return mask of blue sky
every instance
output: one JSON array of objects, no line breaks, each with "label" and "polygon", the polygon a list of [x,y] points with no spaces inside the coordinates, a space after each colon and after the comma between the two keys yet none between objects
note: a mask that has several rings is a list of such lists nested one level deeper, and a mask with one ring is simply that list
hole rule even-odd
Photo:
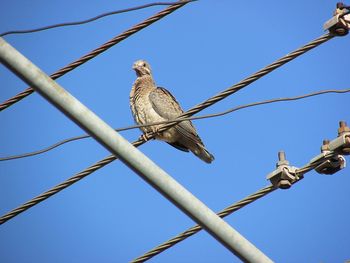
[{"label": "blue sky", "polygon": [[[292,1],[285,5],[275,1],[214,1],[202,0],[187,5],[110,49],[96,58],[58,79],[59,83],[114,128],[133,125],[128,96],[136,75],[131,67],[135,60],[146,59],[152,66],[156,82],[173,93],[184,109],[188,109],[232,85],[277,59],[323,34],[322,24],[331,17],[336,1]],[[118,160],[0,226],[0,262],[127,262],[190,227],[195,223]],[[279,103],[246,109],[223,117],[195,121],[198,132],[209,150],[215,155],[216,160],[209,166],[191,154],[178,151],[162,142],[152,141],[138,148],[212,209],[218,211],[267,185],[266,177],[275,167],[278,151],[284,149],[292,166],[302,166],[318,153],[323,139],[336,137],[339,120],[350,122],[349,111],[350,94],[329,94],[294,102]],[[228,217],[226,221],[276,262],[344,262],[350,258],[350,236],[349,215],[350,186],[349,167],[330,177],[311,172],[289,190],[278,190]],[[207,109],[201,113],[214,113],[242,104],[273,98],[299,95],[323,89],[348,89],[349,59],[349,36],[333,39],[282,67],[237,93]],[[110,154],[92,138],[71,143],[39,156],[0,163],[0,214],[4,214]],[[49,75],[164,7],[153,7],[147,9],[105,18],[86,25],[62,28],[31,34],[8,36],[4,38]],[[0,157],[36,150],[72,136],[81,135],[83,131],[37,94],[34,94],[0,113]],[[60,22],[81,20],[109,11],[149,3],[145,1],[18,1],[14,0],[3,3],[0,13],[0,32],[16,29],[34,28]],[[240,262],[237,258],[208,234],[203,231],[154,258],[150,262]],[[1,102],[26,88],[25,84],[3,66],[0,68]],[[141,131],[133,130],[121,133],[131,142],[139,137]]]}]

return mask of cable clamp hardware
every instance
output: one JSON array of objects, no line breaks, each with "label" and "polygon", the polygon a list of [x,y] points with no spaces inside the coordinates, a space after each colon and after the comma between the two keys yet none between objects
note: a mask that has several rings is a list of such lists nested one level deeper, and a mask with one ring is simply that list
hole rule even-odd
[{"label": "cable clamp hardware", "polygon": [[324,159],[331,153],[334,153],[334,156],[329,159],[322,162],[315,167],[315,171],[321,174],[331,175],[341,170],[346,167],[346,160],[343,155],[350,155],[350,129],[344,121],[340,121],[339,126],[338,133],[338,137],[332,141],[326,140],[323,141],[323,145],[321,147],[321,154],[312,159],[309,164],[314,164],[318,163]]},{"label": "cable clamp hardware", "polygon": [[338,136],[337,138],[329,142],[329,150],[332,151],[333,151],[342,155],[350,155],[350,129],[347,125],[345,121],[340,121],[339,123]]},{"label": "cable clamp hardware", "polygon": [[321,174],[330,175],[331,175],[341,170],[346,167],[346,161],[344,157],[345,156],[339,155],[327,160],[316,167],[315,166],[315,171]]},{"label": "cable clamp hardware", "polygon": [[302,178],[303,177],[298,176],[296,172],[298,168],[293,166],[289,166],[289,162],[285,159],[285,153],[281,150],[278,154],[279,160],[276,164],[276,169],[267,176],[267,180],[271,180],[269,181],[277,188],[286,189],[290,188],[293,183],[298,180]]},{"label": "cable clamp hardware", "polygon": [[[331,175],[339,171],[344,168],[345,168],[346,164],[346,161],[343,155],[338,154],[329,159],[322,162],[315,167],[315,171],[321,174]],[[310,160],[309,164],[312,165],[319,163],[321,161],[326,158],[329,154],[333,152],[329,150],[330,141],[328,140],[324,140],[321,148],[321,152],[322,153]]]},{"label": "cable clamp hardware", "polygon": [[339,2],[338,4],[337,2],[337,7],[332,18],[327,21],[323,26],[324,31],[330,30],[328,31],[338,36],[344,36],[348,34],[350,27],[350,6],[345,6],[343,3]]}]

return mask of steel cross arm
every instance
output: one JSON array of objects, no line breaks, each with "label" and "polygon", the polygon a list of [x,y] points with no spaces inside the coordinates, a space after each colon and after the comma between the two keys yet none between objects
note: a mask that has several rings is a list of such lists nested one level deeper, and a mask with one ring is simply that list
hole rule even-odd
[{"label": "steel cross arm", "polygon": [[94,138],[108,150],[116,156],[120,158],[125,164],[170,201],[201,226],[210,234],[228,249],[243,261],[248,262],[273,262],[269,258],[218,216],[203,203],[182,186],[163,170],[115,131],[96,115],[65,90],[15,49],[2,38],[0,38],[0,61],[18,76],[37,91],[46,99]]}]

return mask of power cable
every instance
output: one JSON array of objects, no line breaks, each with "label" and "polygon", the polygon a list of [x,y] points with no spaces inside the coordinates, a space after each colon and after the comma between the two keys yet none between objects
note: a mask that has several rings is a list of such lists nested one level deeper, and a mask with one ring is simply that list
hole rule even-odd
[{"label": "power cable", "polygon": [[[135,263],[144,262],[161,253],[170,248],[176,244],[180,242],[202,230],[201,226],[197,225],[181,233],[158,246],[147,252],[143,255],[131,261],[131,263]],[[274,185],[269,185],[233,204],[216,214],[220,217],[223,218],[242,208],[263,197],[277,189]],[[309,163],[300,168],[296,170],[296,181],[292,182],[292,184],[296,183],[302,179],[304,174],[314,169],[320,164],[327,160],[328,160],[339,154],[329,153],[317,162],[311,164]]]},{"label": "power cable", "polygon": [[[162,11],[152,16],[115,37],[98,48],[97,48],[73,62],[64,67],[49,76],[54,80],[62,76],[95,57],[108,49],[118,43],[155,22],[190,2],[191,1],[180,1],[175,4],[168,7]],[[25,90],[11,98],[0,104],[0,111],[5,109],[16,103],[34,92],[33,88],[30,87]]]},{"label": "power cable", "polygon": [[[181,118],[188,117],[197,113],[200,111],[233,94],[250,84],[262,77],[270,73],[276,69],[305,53],[310,50],[331,39],[336,35],[327,33],[300,48],[290,53],[267,66],[246,78],[236,84],[203,102],[197,105],[185,113],[178,117]],[[171,126],[171,123],[169,123],[160,128],[157,132],[162,132]]]},{"label": "power cable", "polygon": [[[350,89],[338,90],[330,89],[332,90],[324,90],[298,96],[272,99],[241,105],[227,110],[223,112],[198,116],[194,116],[186,118],[177,119],[166,121],[157,122],[141,125],[134,125],[121,128],[114,129],[118,132],[144,127],[163,124],[174,123],[178,123],[182,121],[191,120],[196,120],[217,117],[221,116],[243,109],[260,105],[268,104],[277,102],[292,101],[298,100],[319,95],[331,93],[345,93],[350,92]],[[0,157],[0,161],[5,161],[18,159],[28,157],[30,157],[44,153],[54,149],[64,144],[74,141],[91,137],[90,135],[82,135],[62,140],[52,145],[39,150],[27,153],[10,156],[4,157]]]},{"label": "power cable", "polygon": [[[5,32],[0,34],[0,37],[13,34],[19,34],[32,33],[46,30],[61,27],[69,26],[80,25],[95,21],[104,17],[105,17],[117,14],[129,12],[146,8],[154,6],[167,5],[176,5],[180,3],[176,2],[153,2],[155,3],[151,3],[147,4],[120,10],[112,11],[105,13],[99,15],[85,20],[72,22],[66,22],[42,27],[34,29],[20,30],[13,30]],[[187,1],[182,1],[187,3],[197,1],[199,0],[185,0]]]},{"label": "power cable", "polygon": [[[333,38],[335,35],[328,33],[316,39],[304,46],[288,54],[250,76],[213,97],[198,105],[181,115],[177,118],[182,118],[189,117],[194,114],[236,92],[274,70],[301,55],[323,43]],[[87,168],[60,184],[11,211],[0,218],[0,225],[12,218],[44,200],[78,181],[97,170],[117,159],[117,157],[110,155]],[[149,133],[132,143],[136,148],[146,142],[146,139],[150,139],[154,137],[155,133]],[[174,122],[162,125],[157,132],[161,132],[176,124],[176,122]]]}]

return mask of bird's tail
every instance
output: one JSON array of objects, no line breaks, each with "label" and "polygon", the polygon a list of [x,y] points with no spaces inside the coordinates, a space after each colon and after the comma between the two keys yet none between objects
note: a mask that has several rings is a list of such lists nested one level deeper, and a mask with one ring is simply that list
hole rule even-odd
[{"label": "bird's tail", "polygon": [[203,146],[199,145],[197,145],[196,149],[193,151],[192,152],[198,157],[202,160],[207,163],[210,163],[215,159],[213,155]]}]

